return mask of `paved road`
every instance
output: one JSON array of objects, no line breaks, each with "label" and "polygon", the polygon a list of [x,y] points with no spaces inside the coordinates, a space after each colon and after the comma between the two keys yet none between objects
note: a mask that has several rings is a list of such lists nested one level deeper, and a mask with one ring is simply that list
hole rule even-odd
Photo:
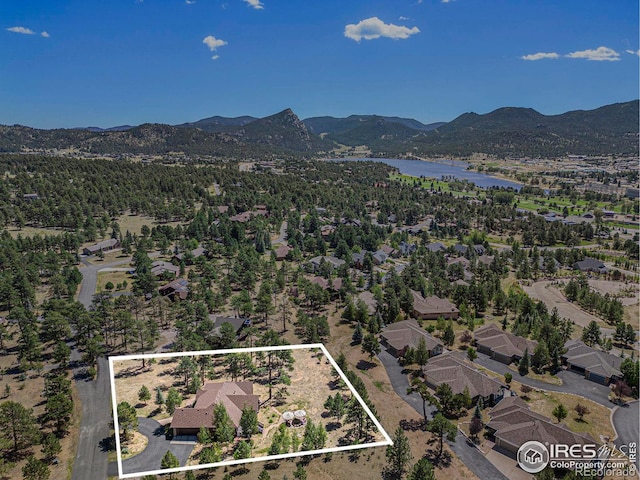
[{"label": "paved road", "polygon": [[[640,441],[639,425],[640,425],[640,401],[636,401],[624,406],[618,407],[613,414],[613,422],[619,437],[613,442],[619,447],[622,445],[627,445],[633,442],[637,445]],[[636,465],[638,465],[638,460],[636,460]]]},{"label": "paved road", "polygon": [[[110,382],[107,358],[98,359],[98,373],[96,379],[90,382],[86,375],[86,366],[81,363],[81,353],[75,345],[71,353],[71,360],[74,366],[73,373],[82,406],[82,413],[79,442],[72,473],[72,480],[106,479],[108,475],[113,475],[112,469],[108,469],[109,432],[112,421],[112,412]],[[78,297],[78,301],[84,305],[87,310],[90,306],[96,289],[98,272],[105,268],[111,268],[131,262],[131,257],[125,258],[111,262],[92,265],[84,257],[80,260],[85,266],[79,270],[83,276]],[[148,255],[152,257],[158,256],[160,252],[154,252]]]},{"label": "paved road", "polygon": [[499,374],[511,373],[516,381],[530,386],[534,388],[565,393],[570,393],[582,396],[601,404],[608,408],[613,406],[608,397],[610,391],[609,387],[595,383],[586,379],[581,375],[565,370],[558,372],[557,376],[563,381],[562,385],[555,385],[540,381],[526,376],[522,376],[504,364],[492,359],[487,355],[479,352],[475,363]]},{"label": "paved road", "polygon": [[86,366],[80,362],[80,353],[75,347],[72,352],[72,361],[77,362],[73,372],[82,406],[82,415],[78,448],[72,474],[72,480],[83,480],[92,479],[101,480],[107,478],[107,459],[110,437],[109,433],[112,415],[111,399],[107,360],[103,358],[98,359],[98,377],[94,380],[89,380],[86,376]]},{"label": "paved road", "polygon": [[[81,352],[75,346],[71,353],[71,359],[74,364],[73,374],[82,406],[82,414],[80,428],[80,436],[72,473],[72,480],[100,479],[106,479],[108,474],[107,466],[108,462],[109,432],[112,421],[112,411],[109,372],[107,358],[99,358],[98,363],[98,374],[95,380],[89,380],[86,375],[86,365],[81,363]],[[128,258],[104,264],[90,265],[84,260],[85,267],[80,269],[83,276],[78,301],[88,309],[91,304],[96,288],[98,271],[104,268],[109,268],[128,263],[132,260]]]},{"label": "paved road", "polygon": [[83,277],[78,297],[78,301],[84,305],[88,309],[92,302],[96,289],[98,272],[103,269],[116,267],[125,264],[129,264],[131,261],[131,257],[127,257],[127,258],[108,263],[89,264],[83,259],[84,267],[79,269]]},{"label": "paved road", "polygon": [[[451,448],[468,468],[480,479],[503,480],[509,480],[486,459],[482,453],[473,446],[469,445],[465,437],[458,431],[457,437],[455,442],[447,442]],[[395,358],[386,351],[382,351],[378,356],[385,368],[395,392],[421,415],[423,415],[423,404],[422,400],[418,394],[407,395],[407,390],[409,383],[406,375],[402,373],[402,369]],[[431,417],[435,409],[431,406],[427,405],[427,416]]]},{"label": "paved road", "polygon": [[[139,454],[133,457],[127,459],[122,462],[123,472],[125,474],[151,471],[160,469],[162,457],[170,450],[180,461],[180,466],[185,466],[189,456],[194,447],[194,444],[180,443],[182,444],[173,444],[165,438],[164,429],[157,421],[144,417],[138,417],[138,431],[147,437],[149,441],[146,448]],[[110,474],[117,475],[117,463],[113,462],[109,464],[109,470]]]},{"label": "paved road", "polygon": [[279,236],[271,242],[273,243],[271,244],[286,244],[286,232],[288,225],[287,221],[286,220],[282,222],[279,232]]}]

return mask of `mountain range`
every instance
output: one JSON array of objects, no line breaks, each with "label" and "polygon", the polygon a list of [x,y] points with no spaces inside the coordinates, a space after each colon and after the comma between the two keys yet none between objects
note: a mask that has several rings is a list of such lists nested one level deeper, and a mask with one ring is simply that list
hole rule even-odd
[{"label": "mountain range", "polygon": [[0,126],[0,152],[18,152],[28,150],[74,149],[96,154],[165,154],[174,152],[232,158],[251,157],[314,156],[329,155],[335,148],[365,146],[376,156],[436,155],[465,156],[475,152],[495,154],[501,156],[559,156],[569,154],[638,154],[639,122],[639,101],[634,101],[604,106],[593,110],[577,110],[558,115],[544,115],[530,108],[505,107],[486,114],[465,113],[450,122],[439,122],[426,125],[414,119],[372,115],[352,115],[345,118],[317,117],[300,120],[290,108],[264,118],[245,116],[231,118],[215,116],[174,126],[161,124],[125,125],[104,129],[93,127],[70,129],[39,130],[23,126]]}]

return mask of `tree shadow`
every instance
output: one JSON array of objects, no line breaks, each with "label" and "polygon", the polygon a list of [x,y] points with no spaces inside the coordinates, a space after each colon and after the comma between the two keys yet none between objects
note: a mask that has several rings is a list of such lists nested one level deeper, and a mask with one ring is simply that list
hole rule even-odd
[{"label": "tree shadow", "polygon": [[429,448],[425,453],[424,458],[427,458],[434,466],[438,468],[448,468],[451,464],[452,460],[452,456],[450,452],[445,450],[438,456],[438,448]]},{"label": "tree shadow", "polygon": [[330,422],[328,422],[325,428],[327,432],[330,432],[338,429],[342,427],[341,423],[334,421]]},{"label": "tree shadow", "polygon": [[426,427],[424,419],[417,420],[415,419],[408,420],[406,419],[402,419],[399,424],[401,428],[405,431],[413,431],[411,432],[420,431],[426,431]]},{"label": "tree shadow", "polygon": [[101,452],[107,452],[114,451],[116,450],[116,446],[115,437],[113,436],[108,436],[110,437],[106,437],[99,441],[99,445]]},{"label": "tree shadow", "polygon": [[370,362],[362,359],[357,363],[356,367],[360,370],[366,371],[371,369],[377,366],[377,364],[372,362]]}]

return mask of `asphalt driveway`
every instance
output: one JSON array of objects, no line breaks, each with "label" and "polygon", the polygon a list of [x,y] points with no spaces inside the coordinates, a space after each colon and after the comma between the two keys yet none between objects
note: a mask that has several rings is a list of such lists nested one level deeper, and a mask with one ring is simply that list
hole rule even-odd
[{"label": "asphalt driveway", "polygon": [[[640,401],[635,401],[623,406],[618,407],[615,411],[612,418],[616,430],[618,434],[617,438],[614,442],[616,446],[627,445],[634,443],[637,445],[640,440],[640,434],[639,430],[640,420]],[[638,465],[638,459],[636,459],[636,465]]]},{"label": "asphalt driveway", "polygon": [[564,370],[558,372],[557,377],[563,381],[562,385],[555,385],[534,379],[527,376],[523,376],[511,369],[506,365],[490,358],[488,355],[478,352],[478,356],[474,363],[486,368],[496,373],[503,374],[508,373],[512,374],[514,379],[533,388],[579,395],[603,405],[609,409],[614,405],[607,399],[610,392],[609,387],[593,382],[576,373]]},{"label": "asphalt driveway", "polygon": [[[468,444],[466,438],[458,431],[457,437],[455,442],[447,442],[451,448],[467,467],[480,479],[503,480],[509,480],[505,476],[488,461],[480,451],[473,446]],[[422,417],[423,413],[423,402],[419,395],[415,393],[408,395],[407,391],[409,384],[407,376],[402,372],[402,368],[394,357],[384,349],[378,356],[385,368],[395,392],[418,412]],[[435,411],[434,407],[427,405],[427,417],[430,418]]]},{"label": "asphalt driveway", "polygon": [[[138,417],[138,431],[148,438],[148,443],[146,448],[139,454],[122,461],[123,474],[143,472],[157,470],[161,468],[161,461],[166,452],[170,451],[177,457],[180,462],[180,466],[185,466],[189,456],[194,447],[194,444],[185,443],[173,444],[165,438],[164,432],[164,428],[155,420],[144,417]],[[113,462],[109,464],[109,475],[117,475],[117,463]]]}]

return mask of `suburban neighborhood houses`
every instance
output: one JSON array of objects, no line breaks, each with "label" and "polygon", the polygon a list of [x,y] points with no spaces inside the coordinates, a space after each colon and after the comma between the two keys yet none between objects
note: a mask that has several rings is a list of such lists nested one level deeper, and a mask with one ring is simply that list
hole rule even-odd
[{"label": "suburban neighborhood houses", "polygon": [[[373,419],[379,419],[397,449],[407,441],[413,457],[401,477],[407,480],[413,467],[431,469],[436,478],[526,479],[516,452],[530,437],[547,441],[594,442],[611,450],[635,440],[638,386],[638,283],[635,230],[597,212],[607,202],[632,213],[633,200],[594,199],[582,190],[558,190],[554,197],[506,189],[480,189],[461,181],[407,177],[380,163],[307,161],[275,162],[275,171],[228,163],[221,166],[132,165],[141,171],[137,183],[155,179],[146,189],[167,182],[173,192],[192,192],[174,173],[178,167],[197,188],[193,203],[172,201],[156,190],[158,218],[132,212],[88,222],[82,238],[70,232],[44,240],[7,237],[7,268],[0,277],[6,288],[0,290],[0,347],[7,403],[18,399],[33,410],[34,421],[66,447],[77,438],[79,459],[59,455],[58,465],[45,456],[35,436],[24,449],[58,475],[71,462],[82,480],[90,475],[82,460],[95,457],[108,476],[117,476],[119,454],[123,473],[131,474],[197,467],[196,477],[303,478],[378,477],[393,465],[399,452],[378,443],[386,440]],[[335,447],[368,447],[281,462],[272,470],[270,460],[214,471],[210,465]],[[595,214],[583,222],[548,221],[543,212],[552,201],[571,203],[571,210]],[[106,357],[139,356],[114,368],[116,430],[111,431]],[[46,200],[49,190],[33,186],[40,199],[14,198],[26,208]],[[82,424],[68,414],[66,398],[82,402]],[[98,161],[95,167],[114,183],[127,181],[121,177]],[[323,344],[336,362],[336,368],[318,348],[297,348],[306,344]],[[13,463],[11,447],[0,442],[0,456]],[[28,455],[11,468],[19,477]],[[48,244],[57,245],[57,257],[45,251]],[[63,376],[78,390],[64,390]],[[289,356],[278,353],[286,346],[295,346]],[[91,439],[115,437],[109,445]],[[80,173],[84,164],[69,160]]]},{"label": "suburban neighborhood houses", "polygon": [[[363,409],[363,404],[342,381],[344,372],[335,370],[321,349],[298,346],[271,350],[257,349],[236,349],[232,353],[192,352],[159,355],[147,360],[149,367],[140,368],[140,360],[134,356],[114,357],[110,360],[117,402],[114,407],[120,434],[117,441],[122,452],[122,474],[151,472],[160,469],[168,452],[179,460],[177,467],[218,464],[222,462],[329,448],[348,451],[351,446],[386,441],[385,435],[376,425],[377,420]],[[138,441],[150,428],[154,433],[147,446],[141,449]],[[217,322],[231,319],[217,318]]]}]

